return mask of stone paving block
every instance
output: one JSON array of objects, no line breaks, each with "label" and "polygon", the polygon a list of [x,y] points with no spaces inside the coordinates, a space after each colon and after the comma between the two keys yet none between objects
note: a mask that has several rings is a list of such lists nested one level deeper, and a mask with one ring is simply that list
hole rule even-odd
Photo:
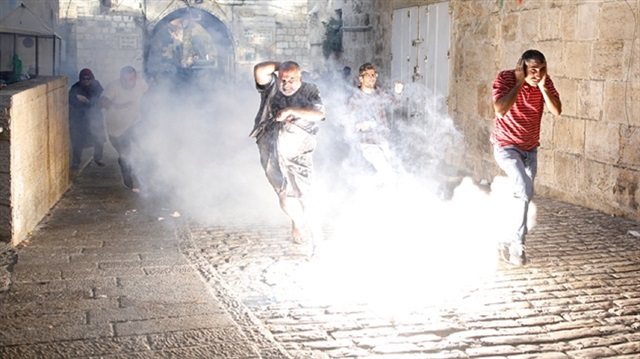
[{"label": "stone paving block", "polygon": [[571,357],[566,354],[562,352],[540,352],[542,353],[529,354],[513,355],[509,356],[509,359],[570,359]]},{"label": "stone paving block", "polygon": [[591,319],[606,320],[606,318],[610,316],[610,311],[603,309],[587,310],[577,312],[573,312],[563,313],[562,315],[566,320],[571,321],[577,321],[587,319]]},{"label": "stone paving block", "polygon": [[[177,274],[152,276],[124,277],[120,279],[119,295],[125,295],[129,300],[167,303],[182,303],[206,300],[210,297],[210,292],[203,285],[202,279],[196,273],[187,273],[183,274]],[[111,293],[112,296],[117,293]]]},{"label": "stone paving block", "polygon": [[536,326],[520,326],[522,327],[502,328],[498,328],[498,335],[507,336],[528,335],[532,335],[546,333],[550,329]]},{"label": "stone paving block", "polygon": [[286,350],[293,358],[298,359],[331,359],[331,357],[326,353],[318,351],[303,350],[296,348],[288,348],[287,346]]},{"label": "stone paving block", "polygon": [[[39,252],[28,250],[30,251],[22,251],[19,256],[20,258],[20,263],[25,265],[51,263],[69,263],[69,252],[64,251],[56,253],[56,252],[43,251]],[[76,253],[80,253],[83,249],[78,247],[75,251]]]},{"label": "stone paving block", "polygon": [[501,346],[488,346],[467,348],[465,351],[470,357],[488,357],[507,356],[517,354],[521,354],[523,353],[514,346],[506,345]]},{"label": "stone paving block", "polygon": [[47,267],[35,268],[24,266],[20,268],[15,270],[12,277],[12,281],[17,283],[24,282],[41,282],[58,280],[62,280],[62,273],[60,270],[45,268]]},{"label": "stone paving block", "polygon": [[598,348],[591,348],[583,349],[579,350],[569,351],[565,353],[571,357],[582,358],[601,358],[614,356],[619,353],[609,348],[605,347],[600,347]]},{"label": "stone paving block", "polygon": [[79,325],[87,323],[86,311],[75,311],[71,310],[64,313],[45,314],[33,315],[2,315],[3,322],[0,323],[0,328],[15,328],[32,326],[45,325],[49,327],[58,327],[68,325]]},{"label": "stone paving block", "polygon": [[518,319],[517,321],[519,325],[528,326],[541,326],[563,322],[566,320],[562,317],[557,315],[542,315],[540,316],[525,318]]},{"label": "stone paving block", "polygon": [[146,244],[142,243],[141,244],[128,246],[117,246],[109,247],[107,246],[99,248],[86,248],[82,250],[82,254],[95,254],[99,256],[106,254],[125,253],[147,253],[151,252],[172,253],[179,253],[177,246],[169,246],[166,248],[161,245]]},{"label": "stone paving block", "polygon": [[446,336],[446,339],[453,342],[462,342],[485,337],[491,336],[495,336],[499,335],[498,329],[492,328],[487,328],[485,329],[468,329],[459,331]]},{"label": "stone paving block", "polygon": [[296,331],[283,334],[277,334],[273,336],[279,340],[284,342],[288,341],[301,342],[316,341],[323,340],[327,340],[329,336],[328,336],[327,332],[318,330],[314,330],[310,331]]},{"label": "stone paving block", "polygon": [[134,237],[131,235],[127,235],[126,239],[121,239],[109,241],[104,241],[104,246],[102,246],[106,248],[113,247],[123,247],[132,248],[134,252],[138,252],[134,248],[142,247],[161,248],[176,248],[177,246],[173,232],[163,237],[153,236],[155,237]]},{"label": "stone paving block", "polygon": [[92,254],[85,253],[70,255],[70,260],[72,263],[83,262],[98,263],[102,262],[115,261],[141,261],[141,255],[137,253],[114,253],[106,251],[102,253],[90,253]]},{"label": "stone paving block", "polygon": [[123,354],[128,355],[136,352],[149,351],[148,339],[144,336],[133,336],[135,337],[111,338],[95,338],[88,340],[76,340],[45,343],[26,344],[0,347],[0,358],[60,358],[83,357]]},{"label": "stone paving block", "polygon": [[640,343],[636,342],[633,342],[629,343],[624,343],[613,345],[610,346],[611,349],[615,351],[619,354],[633,354],[637,355],[640,351]]},{"label": "stone paving block", "polygon": [[168,305],[164,303],[152,303],[144,305],[127,306],[122,308],[92,309],[88,311],[88,323],[96,324],[111,323],[130,321],[135,321],[181,317],[212,315],[210,316],[223,315],[226,313],[219,303],[213,302],[205,302],[201,303],[187,303]]},{"label": "stone paving block", "polygon": [[416,353],[421,353],[422,349],[418,346],[414,344],[410,343],[403,343],[399,344],[389,344],[385,345],[377,346],[371,349],[372,354],[391,354]]},{"label": "stone paving block", "polygon": [[84,269],[96,269],[98,264],[89,262],[79,263],[71,263],[69,260],[69,256],[44,256],[38,258],[34,257],[24,258],[20,257],[19,261],[14,268],[14,273],[40,271],[44,272],[54,270]]},{"label": "stone paving block", "polygon": [[199,316],[193,316],[173,318],[156,319],[148,320],[123,322],[114,324],[114,330],[117,336],[123,336],[180,331],[197,329],[216,328],[236,325],[229,316],[218,316],[203,315]]},{"label": "stone paving block", "polygon": [[176,274],[187,274],[191,273],[196,274],[196,270],[190,265],[173,265],[175,266],[153,267],[147,267],[143,268],[145,274],[152,276],[160,276]]},{"label": "stone paving block", "polygon": [[170,358],[178,358],[209,359],[213,358],[226,359],[261,359],[262,357],[252,348],[245,346],[233,346],[222,343],[216,345],[197,347],[184,348],[146,353],[135,353],[124,355],[115,355],[101,356],[101,358],[110,359],[147,359]]},{"label": "stone paving block", "polygon": [[190,266],[189,262],[182,256],[173,258],[145,260],[138,258],[134,260],[120,261],[114,261],[108,260],[99,262],[98,267],[102,269],[131,267],[134,268],[147,268],[160,267],[183,266]]},{"label": "stone paving block", "polygon": [[117,298],[106,298],[94,297],[87,299],[77,299],[73,298],[51,299],[40,302],[34,301],[20,303],[8,302],[4,302],[2,308],[2,313],[12,313],[17,316],[34,315],[40,315],[64,313],[81,310],[99,309],[106,308],[119,308],[119,303]]},{"label": "stone paving block", "polygon": [[0,335],[0,346],[5,346],[30,343],[43,343],[55,341],[60,341],[95,338],[102,338],[112,336],[113,332],[111,326],[107,325],[66,325],[58,327],[50,326],[37,320],[36,322],[28,326],[3,328]]},{"label": "stone paving block", "polygon": [[626,314],[619,314],[615,312],[610,312],[620,316],[608,317],[603,320],[609,324],[617,324],[630,326],[632,328],[636,328],[638,327],[633,325],[640,323],[640,316],[638,313],[640,312],[640,308],[633,308]]},{"label": "stone paving block", "polygon": [[[63,301],[73,301],[93,298],[93,292],[91,288],[88,288],[83,290],[78,290],[46,291],[41,291],[36,293],[28,291],[16,292],[18,291],[12,291],[7,294],[7,300],[17,304],[24,303],[41,303],[54,300]],[[2,313],[2,309],[0,309],[0,313]]]},{"label": "stone paving block", "polygon": [[113,268],[103,269],[97,268],[97,264],[95,269],[84,269],[62,270],[61,278],[65,280],[76,279],[82,279],[101,278],[126,277],[143,276],[146,274],[142,268]]},{"label": "stone paving block", "polygon": [[605,335],[597,337],[580,338],[567,343],[577,348],[603,347],[612,347],[618,344],[624,343],[629,340],[622,336],[618,336],[614,334],[615,335]]},{"label": "stone paving block", "polygon": [[600,327],[600,322],[592,318],[587,319],[578,320],[570,321],[565,321],[547,325],[545,328],[551,331],[559,331],[566,330],[583,328],[592,327]]},{"label": "stone paving block", "polygon": [[[105,279],[76,280],[70,281],[58,280],[54,281],[13,283],[11,292],[6,294],[9,301],[16,303],[37,302],[41,302],[63,298],[69,298],[73,300],[88,298],[96,298],[96,292],[102,288],[114,288],[117,284],[115,278],[103,278]],[[0,305],[0,314],[3,314],[3,307]]]},{"label": "stone paving block", "polygon": [[[365,359],[455,359],[470,358],[465,352],[459,350],[451,351],[446,350],[436,353],[410,354],[399,354],[401,353],[393,354],[365,354],[354,357]],[[498,359],[504,359],[504,357],[488,357],[487,359],[491,358]],[[359,354],[356,351],[355,355]]]},{"label": "stone paving block", "polygon": [[153,350],[162,350],[178,348],[182,347],[210,345],[221,342],[236,343],[243,343],[247,341],[246,337],[242,333],[238,328],[232,327],[220,327],[216,328],[208,328],[196,330],[178,331],[169,332],[157,334],[149,334],[148,336],[150,345]]},{"label": "stone paving block", "polygon": [[591,336],[596,336],[601,334],[599,328],[584,328],[580,329],[561,330],[549,332],[548,335],[553,341],[558,342],[569,341],[573,339]]},{"label": "stone paving block", "polygon": [[157,260],[162,260],[173,261],[177,262],[184,261],[185,257],[182,253],[170,251],[158,251],[156,252],[143,252],[139,253],[139,257],[144,261]]}]

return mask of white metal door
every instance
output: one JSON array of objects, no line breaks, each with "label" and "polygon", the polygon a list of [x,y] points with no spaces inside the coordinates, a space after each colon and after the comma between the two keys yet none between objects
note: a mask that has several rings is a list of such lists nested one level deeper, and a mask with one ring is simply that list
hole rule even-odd
[{"label": "white metal door", "polygon": [[426,94],[427,108],[415,109],[409,109],[410,115],[415,116],[417,111],[421,113],[425,111],[446,111],[446,100],[449,88],[449,64],[450,26],[449,3],[444,2],[431,5],[394,10],[392,33],[392,78],[414,87],[418,92]]},{"label": "white metal door", "polygon": [[403,9],[395,10],[393,15],[392,34],[392,79],[395,81],[400,81],[404,83],[409,83],[413,81],[412,78],[413,68],[417,61],[418,51],[412,44],[412,39],[418,38],[418,29],[419,24],[418,19],[418,7],[412,7]]}]

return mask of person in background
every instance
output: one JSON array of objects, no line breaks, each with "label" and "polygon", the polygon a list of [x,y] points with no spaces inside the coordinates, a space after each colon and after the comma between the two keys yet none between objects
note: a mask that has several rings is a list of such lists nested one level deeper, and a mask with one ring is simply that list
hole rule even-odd
[{"label": "person in background", "polygon": [[341,72],[341,78],[344,84],[348,86],[352,86],[353,85],[351,77],[351,71],[352,71],[351,67],[347,66],[344,66]]},{"label": "person in background", "polygon": [[99,103],[103,88],[99,81],[95,79],[94,75],[90,69],[86,68],[80,71],[79,76],[79,81],[73,84],[69,92],[69,124],[72,155],[71,170],[78,170],[81,162],[81,157],[83,149],[89,147],[93,147],[93,160],[97,165],[101,167],[105,165],[102,161],[103,151],[103,146],[106,140],[103,115]]},{"label": "person in background", "polygon": [[250,136],[256,138],[262,166],[269,182],[277,194],[282,209],[292,221],[292,235],[295,243],[305,243],[311,234],[307,217],[313,168],[313,154],[316,147],[316,134],[319,129],[318,122],[325,119],[325,110],[317,85],[301,81],[301,69],[297,63],[290,61],[280,63],[269,61],[257,64],[254,68],[254,77],[257,89],[261,95],[261,104]]},{"label": "person in background", "polygon": [[547,62],[543,54],[536,50],[527,50],[522,55],[514,69],[500,72],[493,83],[492,96],[495,113],[495,127],[491,135],[495,159],[500,168],[506,173],[513,186],[515,211],[508,211],[509,215],[514,214],[514,220],[505,219],[512,235],[501,240],[498,245],[499,257],[504,261],[520,267],[526,263],[525,244],[525,236],[528,230],[527,221],[529,204],[534,194],[534,181],[537,169],[537,148],[539,147],[541,120],[545,104],[555,116],[560,115],[562,108],[559,95],[548,73]]},{"label": "person in background", "polygon": [[403,84],[399,82],[394,83],[394,95],[390,94],[378,87],[377,82],[378,75],[374,66],[370,63],[366,63],[360,66],[357,87],[347,102],[347,107],[349,114],[346,126],[347,135],[355,140],[365,160],[372,165],[380,182],[385,183],[392,183],[395,178],[395,172],[390,162],[390,150],[389,146],[390,124],[386,112],[393,106],[399,104],[400,96],[403,91]]},{"label": "person in background", "polygon": [[106,109],[106,129],[111,143],[119,155],[118,162],[120,166],[124,184],[130,189],[136,190],[133,178],[133,173],[131,157],[132,157],[132,142],[135,126],[141,120],[141,101],[143,94],[147,91],[148,87],[147,83],[142,79],[138,77],[136,70],[130,66],[126,66],[121,69],[119,79],[111,82],[106,86],[101,98],[101,107]]}]

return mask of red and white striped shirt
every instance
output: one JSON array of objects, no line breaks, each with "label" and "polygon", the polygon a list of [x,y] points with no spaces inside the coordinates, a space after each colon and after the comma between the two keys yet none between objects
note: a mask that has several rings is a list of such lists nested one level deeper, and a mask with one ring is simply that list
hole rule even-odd
[{"label": "red and white striped shirt", "polygon": [[[544,98],[540,89],[536,86],[532,86],[525,82],[517,95],[515,103],[509,111],[502,117],[496,116],[494,130],[491,136],[491,142],[495,145],[501,147],[513,145],[522,150],[527,151],[533,150],[539,145],[540,137],[540,127],[544,106]],[[516,84],[515,70],[507,70],[499,73],[493,84],[492,95],[494,102],[506,95]],[[547,75],[545,85],[552,95],[559,98],[559,95],[553,84],[551,78]]]}]

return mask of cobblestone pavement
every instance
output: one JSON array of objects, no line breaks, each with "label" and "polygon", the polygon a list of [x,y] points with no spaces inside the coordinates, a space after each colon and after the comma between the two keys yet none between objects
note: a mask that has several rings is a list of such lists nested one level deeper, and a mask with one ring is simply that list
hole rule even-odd
[{"label": "cobblestone pavement", "polygon": [[[488,269],[476,272],[472,268],[459,278],[446,275],[459,267],[466,268],[466,262],[449,263],[421,274],[409,271],[410,283],[406,288],[380,279],[388,269],[371,272],[374,277],[352,275],[360,270],[358,258],[336,256],[318,266],[326,252],[343,250],[335,242],[333,228],[326,228],[316,256],[308,257],[308,247],[296,245],[287,240],[287,224],[252,226],[231,223],[212,226],[189,222],[189,240],[200,258],[212,264],[218,277],[240,301],[252,311],[282,345],[296,358],[384,358],[403,359],[438,358],[640,358],[640,241],[632,232],[640,228],[639,223],[539,197],[536,201],[538,209],[537,224],[527,238],[528,265],[517,269],[494,262]],[[368,291],[367,277],[375,284],[390,286]],[[378,265],[385,267],[384,255]],[[318,270],[320,275],[309,275]]]},{"label": "cobblestone pavement", "polygon": [[[538,197],[537,224],[527,238],[529,264],[521,268],[507,267],[495,262],[495,253],[483,251],[482,238],[470,238],[471,243],[455,242],[453,234],[462,228],[453,227],[439,235],[448,240],[421,246],[410,245],[395,231],[383,231],[374,220],[359,224],[366,242],[351,241],[336,220],[320,228],[315,256],[310,245],[294,245],[289,238],[289,227],[280,212],[268,210],[276,220],[247,212],[243,218],[221,219],[211,226],[171,215],[174,209],[123,188],[113,157],[106,168],[89,166],[24,244],[14,249],[4,243],[0,249],[0,358],[274,358],[375,358],[379,359],[472,358],[640,358],[640,243],[636,236],[640,223]],[[410,218],[422,226],[434,226],[427,221]],[[474,226],[464,222],[457,227]]]},{"label": "cobblestone pavement", "polygon": [[163,201],[146,198],[144,193],[135,193],[123,187],[114,153],[107,148],[106,167],[88,166],[74,180],[74,184],[26,240],[15,249],[4,243],[0,249],[0,358],[14,359],[31,358],[226,358],[230,359],[287,358],[287,354],[243,304],[228,296],[221,285],[218,289],[210,279],[207,283],[199,273],[207,273],[208,263],[198,263],[188,256],[190,243],[185,241],[183,217]]}]

